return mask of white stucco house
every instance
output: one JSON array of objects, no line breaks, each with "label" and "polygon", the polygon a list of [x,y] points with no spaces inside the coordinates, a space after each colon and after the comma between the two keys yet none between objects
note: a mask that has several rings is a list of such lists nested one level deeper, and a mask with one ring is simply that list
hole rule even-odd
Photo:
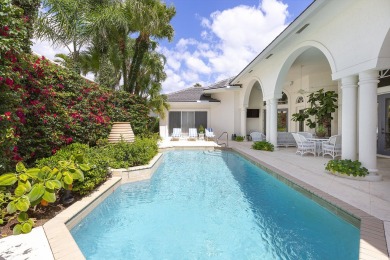
[{"label": "white stucco house", "polygon": [[371,173],[377,170],[377,154],[390,155],[390,0],[316,0],[277,37],[251,62],[236,76],[207,87],[193,87],[169,94],[168,99],[171,107],[165,120],[160,120],[160,133],[162,138],[169,138],[173,127],[181,127],[184,133],[188,127],[198,127],[199,123],[206,127],[212,127],[217,136],[224,132],[229,134],[246,135],[255,130],[265,133],[268,141],[276,145],[278,128],[288,132],[311,131],[307,126],[291,120],[291,115],[307,107],[307,95],[320,89],[337,91],[338,95],[338,110],[333,116],[331,133],[342,135],[342,159],[358,159]]}]

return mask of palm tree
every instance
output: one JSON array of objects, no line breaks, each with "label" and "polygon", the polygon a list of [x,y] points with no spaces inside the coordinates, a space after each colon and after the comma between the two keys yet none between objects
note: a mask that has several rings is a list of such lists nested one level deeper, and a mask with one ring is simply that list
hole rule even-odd
[{"label": "palm tree", "polygon": [[36,28],[35,35],[38,39],[51,41],[54,46],[65,46],[70,52],[74,62],[74,70],[78,73],[80,73],[79,58],[80,49],[89,42],[90,37],[86,32],[86,15],[88,8],[87,2],[74,0],[43,0],[42,3],[44,12],[40,12],[36,24]]},{"label": "palm tree", "polygon": [[137,17],[135,27],[140,33],[136,40],[133,50],[133,54],[132,61],[129,73],[129,89],[131,93],[134,90],[138,75],[145,53],[149,50],[151,42],[151,37],[158,39],[162,39],[166,38],[170,41],[172,40],[174,33],[173,27],[170,25],[170,21],[176,13],[174,6],[168,7],[166,4],[156,0],[146,0],[141,8],[142,12],[136,13]]}]

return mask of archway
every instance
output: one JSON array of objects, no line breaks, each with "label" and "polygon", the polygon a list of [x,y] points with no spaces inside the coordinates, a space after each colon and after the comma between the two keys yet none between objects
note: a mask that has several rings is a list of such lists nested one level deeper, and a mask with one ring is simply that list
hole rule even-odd
[{"label": "archway", "polygon": [[[311,129],[307,126],[291,120],[293,114],[302,112],[302,110],[308,107],[307,101],[309,94],[321,89],[326,91],[330,90],[338,92],[338,83],[332,80],[332,75],[334,67],[333,59],[329,62],[330,53],[325,48],[317,43],[316,46],[303,46],[296,48],[286,60],[283,65],[278,77],[274,95],[277,97],[281,95],[281,93],[287,93],[290,101],[288,105],[278,104],[278,111],[282,108],[287,110],[288,125],[287,127],[289,132],[308,131],[314,133],[314,129]],[[338,118],[336,113],[335,113],[331,128],[332,132],[337,133]],[[296,100],[300,100],[300,102],[295,102]],[[317,47],[321,46],[321,49]],[[326,53],[323,52],[324,49]]]}]

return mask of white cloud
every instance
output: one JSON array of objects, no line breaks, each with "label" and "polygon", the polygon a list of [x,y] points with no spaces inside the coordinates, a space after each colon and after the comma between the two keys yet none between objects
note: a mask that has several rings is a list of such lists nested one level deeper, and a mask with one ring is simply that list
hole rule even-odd
[{"label": "white cloud", "polygon": [[[214,83],[220,80],[236,75],[252,60],[287,26],[286,21],[288,16],[287,5],[277,0],[263,0],[258,7],[253,7],[242,5],[229,9],[212,13],[209,18],[204,17],[200,19],[200,24],[204,29],[201,33],[199,41],[192,39],[180,39],[176,45],[171,49],[162,48],[164,54],[167,58],[167,67],[170,71],[168,78],[163,84],[163,88],[165,93],[183,88],[189,87],[198,82],[202,82],[203,86]],[[196,77],[190,73],[199,75]],[[171,75],[175,80],[170,79]],[[177,66],[178,62],[182,66]]]},{"label": "white cloud", "polygon": [[51,43],[47,41],[43,41],[35,39],[33,39],[33,43],[32,50],[36,53],[49,59],[52,60],[57,59],[54,57],[56,53],[57,54],[61,53],[68,54],[69,52],[69,50],[67,48],[63,47],[53,47]]}]

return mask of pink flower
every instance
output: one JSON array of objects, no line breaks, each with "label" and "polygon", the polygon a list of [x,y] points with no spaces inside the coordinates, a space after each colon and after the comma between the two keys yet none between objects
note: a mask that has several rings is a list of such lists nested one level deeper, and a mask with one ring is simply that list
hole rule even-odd
[{"label": "pink flower", "polygon": [[9,86],[13,86],[14,82],[11,78],[6,78],[5,83],[5,84]]},{"label": "pink flower", "polygon": [[5,112],[4,115],[8,121],[9,120],[11,119],[11,112]]}]

